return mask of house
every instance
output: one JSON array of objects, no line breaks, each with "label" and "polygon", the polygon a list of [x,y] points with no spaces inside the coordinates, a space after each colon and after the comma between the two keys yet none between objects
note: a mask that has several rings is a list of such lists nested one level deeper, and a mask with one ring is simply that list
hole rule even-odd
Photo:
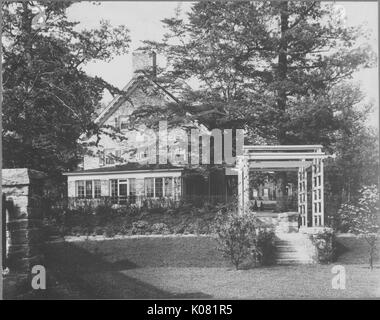
[{"label": "house", "polygon": [[[131,203],[140,205],[147,201],[177,201],[181,199],[219,202],[228,200],[236,189],[236,177],[227,175],[224,168],[211,172],[207,175],[197,173],[195,165],[189,169],[187,155],[188,141],[183,136],[183,129],[179,128],[172,129],[166,136],[163,146],[157,142],[163,142],[160,135],[161,131],[157,134],[142,123],[132,128],[128,120],[132,113],[142,107],[151,106],[158,109],[168,103],[178,103],[175,97],[156,82],[154,77],[156,70],[156,53],[145,53],[141,51],[134,51],[132,57],[134,76],[123,89],[124,94],[116,96],[100,113],[94,122],[103,129],[100,135],[81,138],[88,145],[89,152],[84,155],[82,164],[77,171],[64,173],[68,180],[68,198],[78,203],[84,202],[99,203],[105,199],[110,199],[114,203],[122,204]],[[203,124],[191,123],[191,127],[196,127],[202,135],[213,135]],[[166,155],[166,159],[161,160],[162,154]]]}]

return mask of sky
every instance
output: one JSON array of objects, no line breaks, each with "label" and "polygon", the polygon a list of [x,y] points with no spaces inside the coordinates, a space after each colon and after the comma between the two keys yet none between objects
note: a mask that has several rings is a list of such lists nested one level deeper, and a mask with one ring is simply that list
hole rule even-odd
[{"label": "sky", "polygon": [[[165,31],[161,22],[162,19],[174,16],[175,9],[179,6],[185,12],[191,7],[191,2],[156,1],[122,2],[114,2],[108,1],[95,5],[91,2],[84,2],[76,3],[69,8],[67,16],[70,20],[80,22],[78,27],[88,29],[98,27],[100,20],[109,20],[112,25],[126,25],[130,31],[131,43],[130,52],[125,55],[116,57],[110,62],[96,62],[87,64],[84,69],[91,75],[99,76],[120,89],[126,85],[132,75],[132,59],[131,52],[141,46],[143,40],[161,40]],[[377,2],[361,2],[352,1],[348,2],[336,2],[344,10],[347,26],[363,25],[370,30],[369,39],[363,40],[371,45],[374,51],[378,54],[378,13]],[[354,76],[353,81],[359,83],[366,96],[366,101],[374,101],[375,109],[369,120],[369,125],[378,127],[379,115],[379,99],[378,94],[379,90],[378,67],[358,71]],[[111,100],[110,95],[105,95],[104,102]],[[162,62],[162,57],[158,57],[158,63]]]}]

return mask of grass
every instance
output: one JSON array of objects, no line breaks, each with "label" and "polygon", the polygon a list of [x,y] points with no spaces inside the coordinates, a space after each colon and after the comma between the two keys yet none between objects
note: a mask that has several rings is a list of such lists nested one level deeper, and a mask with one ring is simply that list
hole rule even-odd
[{"label": "grass", "polygon": [[148,268],[134,269],[122,271],[126,276],[148,283],[163,290],[180,294],[201,292],[206,296],[218,299],[299,299],[322,298],[359,298],[380,297],[380,269],[371,272],[359,265],[351,266],[346,266],[346,290],[339,290],[333,289],[331,283],[333,275],[331,271],[332,265],[318,265],[314,266],[300,265],[298,266],[278,266],[237,271],[230,268],[162,268]]},{"label": "grass", "polygon": [[[303,265],[266,267],[237,271],[225,260],[217,249],[216,238],[205,236],[168,236],[166,237],[141,237],[101,241],[83,241],[68,243],[49,244],[46,251],[46,264],[47,270],[53,271],[58,288],[63,288],[63,298],[69,298],[71,289],[75,298],[153,298],[207,298],[218,299],[222,298],[241,299],[278,299],[283,298],[294,299],[325,298],[371,298],[380,297],[380,268],[369,271],[367,261],[367,247],[364,240],[350,237],[339,237],[339,259],[332,265]],[[333,276],[331,269],[336,264],[343,265],[346,270],[346,290],[333,290],[331,283]],[[55,298],[60,296],[55,292]],[[375,263],[379,264],[378,257]]]}]

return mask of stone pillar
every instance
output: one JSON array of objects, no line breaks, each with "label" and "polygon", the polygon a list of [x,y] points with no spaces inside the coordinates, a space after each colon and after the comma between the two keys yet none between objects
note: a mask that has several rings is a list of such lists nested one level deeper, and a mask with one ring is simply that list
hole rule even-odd
[{"label": "stone pillar", "polygon": [[24,273],[30,273],[31,268],[35,265],[39,264],[43,264],[43,256],[41,248],[43,243],[41,197],[44,174],[37,171],[24,168],[18,169],[2,169],[2,192],[6,199],[7,225],[7,265],[11,272]]}]

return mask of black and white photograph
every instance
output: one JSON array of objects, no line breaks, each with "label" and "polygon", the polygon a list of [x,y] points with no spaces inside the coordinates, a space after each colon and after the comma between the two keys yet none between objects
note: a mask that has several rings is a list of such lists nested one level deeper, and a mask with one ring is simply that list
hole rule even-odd
[{"label": "black and white photograph", "polygon": [[[222,301],[261,300],[315,300],[380,299],[379,124],[378,1],[262,1],[1,1],[1,120],[2,136],[1,267],[0,300],[148,300],[140,319],[222,316],[227,319],[237,312],[237,306]],[[194,306],[187,308],[175,302],[194,299]]]}]

